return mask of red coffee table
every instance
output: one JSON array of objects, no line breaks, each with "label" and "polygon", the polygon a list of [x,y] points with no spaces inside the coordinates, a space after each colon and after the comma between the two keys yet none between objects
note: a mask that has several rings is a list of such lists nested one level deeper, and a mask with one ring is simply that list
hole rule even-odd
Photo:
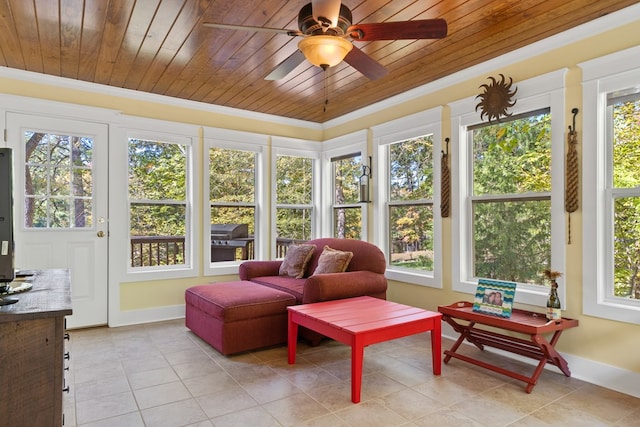
[{"label": "red coffee table", "polygon": [[423,332],[431,331],[432,363],[434,375],[441,375],[441,320],[442,314],[367,296],[286,307],[288,311],[288,364],[295,364],[298,325],[304,326],[352,347],[352,403],[360,403],[364,346]]}]

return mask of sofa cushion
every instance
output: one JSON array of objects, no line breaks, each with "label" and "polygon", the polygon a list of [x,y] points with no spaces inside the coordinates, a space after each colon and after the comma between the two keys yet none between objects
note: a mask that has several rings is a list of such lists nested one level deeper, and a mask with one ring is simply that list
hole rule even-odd
[{"label": "sofa cushion", "polygon": [[239,281],[235,282],[224,282],[193,286],[184,291],[186,303],[211,316],[226,322],[231,322],[262,317],[285,312],[287,306],[295,304],[295,297],[288,293],[247,281]]},{"label": "sofa cushion", "polygon": [[[383,253],[378,247],[370,243],[358,240],[351,239],[331,238],[321,238],[307,241],[308,244],[313,244],[322,249],[326,245],[338,250],[345,251],[351,251],[354,255],[349,264],[346,271],[358,271],[365,270],[380,274],[385,274],[386,268],[386,261]],[[318,261],[322,251],[316,250],[313,254],[307,266],[307,272],[304,277],[311,276],[318,264]]]},{"label": "sofa cushion", "polygon": [[303,297],[304,286],[307,279],[303,278],[298,279],[296,278],[285,276],[262,276],[252,278],[251,281],[257,284],[277,290],[286,292],[295,297],[298,304],[302,303]]},{"label": "sofa cushion", "polygon": [[297,278],[302,278],[304,275],[306,267],[316,247],[315,245],[307,244],[291,244],[288,248],[284,260],[280,266],[279,271],[279,276],[287,276]]},{"label": "sofa cushion", "polygon": [[353,257],[353,252],[334,249],[327,245],[326,244],[318,260],[318,264],[312,275],[334,273],[340,273],[346,271],[350,261]]}]

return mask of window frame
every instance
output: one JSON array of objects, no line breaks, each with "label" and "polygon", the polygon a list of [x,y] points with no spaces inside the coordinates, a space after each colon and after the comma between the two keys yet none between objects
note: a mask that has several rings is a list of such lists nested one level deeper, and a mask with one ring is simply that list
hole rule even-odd
[{"label": "window frame", "polygon": [[[564,283],[566,249],[565,244],[566,236],[564,202],[565,138],[565,82],[566,69],[561,69],[556,71],[517,83],[518,96],[515,105],[509,112],[514,115],[550,108],[551,124],[551,269],[563,272],[563,276],[558,279],[560,296],[564,310],[577,302],[567,301]],[[449,104],[451,111],[451,151],[453,170],[451,182],[452,186],[452,287],[454,291],[475,295],[478,279],[472,275],[473,248],[472,217],[472,204],[473,192],[471,172],[472,147],[467,138],[467,128],[483,122],[479,112],[474,109],[478,101],[474,96]],[[515,302],[545,307],[549,289],[545,286],[518,283]]]},{"label": "window frame", "polygon": [[[326,236],[335,236],[334,217],[334,211],[336,207],[334,204],[335,184],[335,180],[333,175],[332,162],[333,158],[344,156],[356,153],[360,153],[363,159],[368,159],[369,154],[367,140],[367,131],[363,130],[325,141],[322,144],[322,166],[321,173],[322,192],[321,201],[322,210],[321,217],[321,235]],[[368,216],[370,203],[348,203],[339,207],[354,208],[360,208],[362,221],[361,228],[361,240],[368,241]]]},{"label": "window frame", "polygon": [[[265,185],[268,179],[266,163],[265,148],[269,144],[267,135],[213,128],[205,128],[202,161],[203,172],[202,187],[203,206],[202,211],[202,230],[210,230],[211,218],[211,211],[209,177],[210,164],[209,159],[209,149],[214,148],[249,151],[256,153],[255,176],[256,184],[254,206],[255,204],[254,225],[254,259],[265,259],[269,243],[266,237],[270,226],[263,226],[261,219],[267,205]],[[205,276],[225,275],[238,274],[239,265],[244,261],[229,261],[207,262],[209,258],[206,254],[210,252],[210,240],[209,233],[203,233],[202,242],[202,253]]]},{"label": "window frame", "polygon": [[640,86],[640,69],[637,65],[637,58],[640,54],[640,46],[628,49],[578,64],[582,70],[583,122],[584,131],[582,136],[583,150],[582,168],[586,173],[582,173],[583,251],[583,309],[585,314],[607,319],[635,324],[640,324],[640,301],[630,301],[626,305],[621,299],[607,293],[613,286],[611,279],[613,275],[613,192],[611,176],[612,154],[610,144],[610,127],[607,121],[607,93]]},{"label": "window frame", "polygon": [[[380,219],[376,224],[374,232],[374,241],[382,250],[387,261],[386,275],[388,279],[435,288],[442,289],[442,218],[440,212],[441,175],[440,158],[442,147],[442,107],[434,108],[372,127],[373,142],[377,166],[373,172],[377,178],[378,184],[374,191],[374,206],[376,217]],[[405,140],[420,137],[425,135],[433,135],[433,169],[434,173],[433,186],[433,242],[434,252],[433,256],[434,270],[430,272],[396,267],[390,264],[391,255],[389,238],[390,230],[389,217],[390,191],[389,145]]]},{"label": "window frame", "polygon": [[[272,142],[271,169],[271,219],[272,217],[270,232],[271,237],[269,248],[270,259],[276,259],[276,240],[277,232],[276,221],[278,208],[311,208],[312,225],[311,238],[313,239],[320,235],[321,226],[319,219],[321,193],[319,189],[321,188],[321,167],[320,163],[321,157],[319,151],[317,142],[279,137],[273,137]],[[310,205],[299,205],[277,204],[276,168],[278,156],[286,156],[306,158],[312,160],[312,193]]]},{"label": "window frame", "polygon": [[[124,275],[122,281],[129,281],[133,282],[151,280],[193,277],[198,276],[199,260],[196,249],[199,227],[194,219],[194,215],[197,210],[197,199],[195,195],[194,178],[197,174],[194,150],[198,140],[197,134],[193,126],[186,126],[182,124],[170,123],[147,119],[132,118],[123,120],[125,128],[122,133],[123,141],[121,152],[125,171],[123,180],[124,200],[123,222],[125,223],[122,242],[127,248],[123,253],[122,259],[126,264],[123,269]],[[181,144],[186,147],[187,177],[185,224],[185,264],[174,266],[155,266],[151,268],[133,268],[130,264],[130,204],[128,186],[128,147],[130,138],[145,140],[153,140],[166,143]],[[118,244],[117,238],[110,243]]]}]

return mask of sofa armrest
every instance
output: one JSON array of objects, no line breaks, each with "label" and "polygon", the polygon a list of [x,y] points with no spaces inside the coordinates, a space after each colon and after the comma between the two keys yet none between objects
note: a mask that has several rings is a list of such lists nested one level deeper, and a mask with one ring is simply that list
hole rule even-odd
[{"label": "sofa armrest", "polygon": [[303,303],[308,303],[348,298],[367,295],[376,296],[385,295],[387,288],[387,281],[385,276],[381,274],[368,271],[350,271],[352,272],[335,273],[314,275],[309,277],[304,284],[303,299]]},{"label": "sofa armrest", "polygon": [[272,276],[279,276],[279,270],[282,260],[273,260],[271,261],[246,261],[239,265],[239,276],[240,280],[250,280],[255,277]]}]

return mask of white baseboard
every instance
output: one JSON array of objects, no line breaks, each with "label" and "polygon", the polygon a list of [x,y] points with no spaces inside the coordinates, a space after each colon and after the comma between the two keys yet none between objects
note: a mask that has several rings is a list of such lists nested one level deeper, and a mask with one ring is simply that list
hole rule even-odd
[{"label": "white baseboard", "polygon": [[[572,377],[600,386],[636,397],[640,398],[640,374],[635,372],[622,369],[618,367],[587,359],[577,356],[560,352],[568,364]],[[533,359],[486,346],[486,350],[535,366],[537,364]],[[443,323],[442,336],[453,340],[457,340],[459,336],[450,325]],[[560,372],[555,366],[547,364],[544,368],[555,371]],[[472,345],[466,341],[465,344]]]},{"label": "white baseboard", "polygon": [[141,310],[119,311],[116,316],[111,315],[109,319],[109,327],[115,327],[132,325],[163,321],[177,319],[185,317],[185,304],[179,304],[181,305],[167,306]]}]

